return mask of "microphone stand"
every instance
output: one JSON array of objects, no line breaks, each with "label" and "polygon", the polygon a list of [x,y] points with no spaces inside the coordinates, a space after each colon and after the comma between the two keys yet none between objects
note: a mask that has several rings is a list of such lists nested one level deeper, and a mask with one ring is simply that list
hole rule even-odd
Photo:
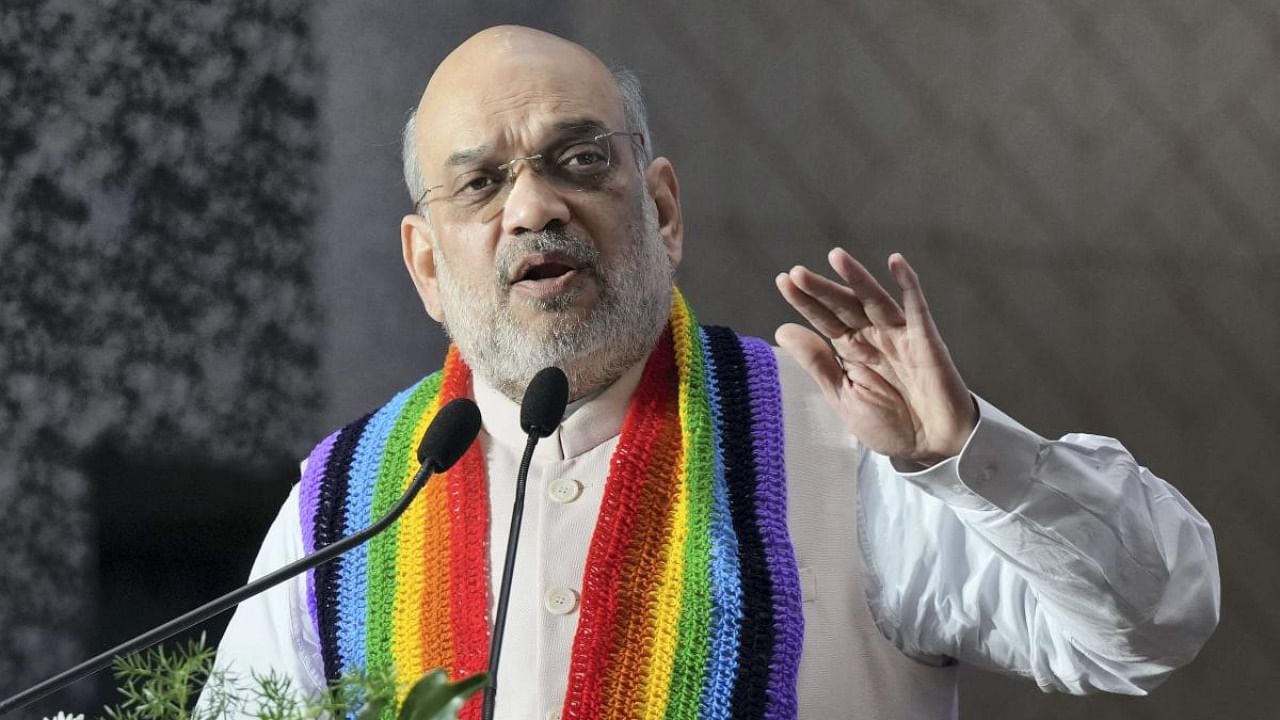
[{"label": "microphone stand", "polygon": [[482,720],[493,720],[496,700],[498,667],[508,607],[526,492],[527,478],[536,444],[539,440],[552,434],[561,423],[566,409],[568,393],[568,381],[563,371],[553,366],[539,371],[529,383],[521,404],[521,428],[529,435],[518,473],[503,573],[495,613],[493,633],[490,646],[488,680],[483,693]]},{"label": "microphone stand", "polygon": [[414,478],[409,490],[386,516],[364,530],[336,542],[311,555],[299,559],[275,571],[81,663],[26,690],[3,701],[0,705],[0,715],[21,708],[46,696],[54,691],[81,679],[108,666],[115,657],[128,655],[155,644],[225,611],[253,596],[332,559],[373,537],[398,519],[432,475],[431,468],[423,467]]},{"label": "microphone stand", "polygon": [[265,576],[85,661],[30,688],[0,702],[0,715],[25,707],[55,691],[108,666],[115,657],[128,655],[167,639],[180,632],[221,613],[257,594],[333,559],[383,531],[400,517],[434,473],[442,471],[453,465],[474,438],[480,427],[479,413],[468,399],[469,408],[462,407],[462,401],[455,401],[437,414],[437,420],[444,420],[438,429],[434,420],[419,449],[422,466],[397,504],[383,517],[365,529],[295,561]]},{"label": "microphone stand", "polygon": [[523,512],[528,474],[535,446],[542,437],[536,432],[530,432],[518,472],[515,494],[503,572],[495,614],[493,635],[491,639],[489,670],[489,681],[483,692],[483,720],[492,720],[495,708],[499,659],[509,602]]}]

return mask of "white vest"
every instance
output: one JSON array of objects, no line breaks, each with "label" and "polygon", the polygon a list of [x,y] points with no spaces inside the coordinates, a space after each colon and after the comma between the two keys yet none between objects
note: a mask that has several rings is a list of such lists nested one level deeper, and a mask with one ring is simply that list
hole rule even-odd
[{"label": "white vest", "polygon": [[798,365],[781,353],[778,358],[783,390],[789,525],[800,571],[805,623],[805,638],[798,683],[801,720],[852,718],[859,720],[911,720],[956,717],[956,665],[930,665],[902,654],[877,628],[867,602],[868,575],[858,539],[856,469],[862,449],[837,422],[824,398]]}]

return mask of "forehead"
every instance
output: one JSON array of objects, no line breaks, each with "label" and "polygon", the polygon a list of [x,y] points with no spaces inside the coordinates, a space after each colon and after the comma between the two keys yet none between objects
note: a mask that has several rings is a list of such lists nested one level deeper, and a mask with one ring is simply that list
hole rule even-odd
[{"label": "forehead", "polygon": [[529,149],[568,123],[592,122],[609,129],[624,129],[625,119],[617,87],[608,71],[593,58],[526,52],[481,59],[457,71],[443,66],[431,83],[419,109],[418,141],[425,170],[441,166],[450,155],[483,147],[495,152]]}]

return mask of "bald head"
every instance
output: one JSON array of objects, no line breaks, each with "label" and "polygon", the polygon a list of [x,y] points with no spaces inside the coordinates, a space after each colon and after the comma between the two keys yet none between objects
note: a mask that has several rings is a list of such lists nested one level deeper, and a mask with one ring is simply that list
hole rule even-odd
[{"label": "bald head", "polygon": [[423,125],[428,126],[437,113],[448,112],[451,105],[469,99],[501,103],[505,97],[529,90],[523,84],[538,76],[553,82],[534,85],[545,91],[567,91],[575,87],[603,92],[615,92],[609,71],[595,55],[578,44],[538,30],[517,26],[500,26],[482,31],[468,39],[446,57],[433,74],[417,108]]},{"label": "bald head", "polygon": [[638,159],[643,165],[649,160],[651,144],[639,81],[629,70],[610,70],[595,54],[578,44],[543,31],[520,26],[506,25],[485,29],[466,40],[439,63],[404,131],[404,168],[406,184],[413,199],[419,200],[428,186],[439,181],[433,175],[458,153],[485,148],[481,135],[484,127],[502,123],[518,132],[524,114],[534,111],[564,117],[579,116],[596,119],[605,127],[642,133]]}]

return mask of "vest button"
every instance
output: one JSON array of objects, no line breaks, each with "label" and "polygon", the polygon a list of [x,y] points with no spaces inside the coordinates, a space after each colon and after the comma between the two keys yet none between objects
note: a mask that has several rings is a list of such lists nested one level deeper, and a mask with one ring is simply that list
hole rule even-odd
[{"label": "vest button", "polygon": [[573,589],[558,587],[548,589],[544,596],[544,604],[547,611],[556,615],[565,615],[575,611],[578,604],[578,594]]},{"label": "vest button", "polygon": [[583,488],[582,484],[572,479],[559,478],[551,482],[548,487],[548,494],[551,500],[558,503],[571,503],[581,495]]}]

